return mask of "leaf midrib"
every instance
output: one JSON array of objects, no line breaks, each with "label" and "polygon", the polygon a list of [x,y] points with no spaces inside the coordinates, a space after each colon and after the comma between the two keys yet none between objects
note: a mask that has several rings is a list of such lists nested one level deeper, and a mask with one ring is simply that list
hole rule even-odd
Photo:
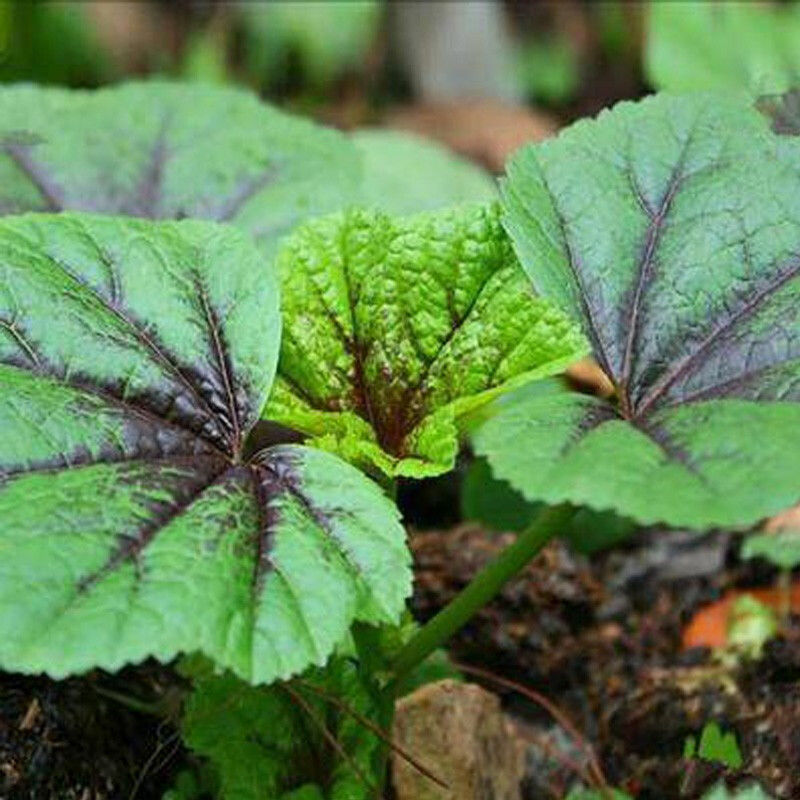
[{"label": "leaf midrib", "polygon": [[[741,323],[749,318],[760,309],[763,303],[800,274],[800,255],[794,255],[787,263],[788,269],[784,271],[778,269],[776,277],[769,281],[766,286],[752,297],[719,325],[714,328],[702,341],[699,346],[689,353],[655,383],[650,391],[637,407],[636,416],[643,417],[665,394],[670,387],[691,369],[698,359],[706,353],[720,337],[734,329]],[[715,386],[704,388],[704,394],[713,393]]]},{"label": "leaf midrib", "polygon": [[[627,315],[627,335],[618,385],[621,405],[625,416],[631,416],[632,404],[630,393],[630,383],[640,328],[640,314],[643,300],[651,283],[650,279],[661,237],[666,227],[668,216],[673,206],[673,201],[684,180],[684,170],[689,151],[700,119],[699,115],[694,121],[683,143],[677,160],[671,171],[666,188],[656,209],[650,213],[650,219],[645,236],[645,243],[636,267],[635,288],[630,309]],[[629,165],[629,175],[633,186],[638,188],[635,174]]]}]

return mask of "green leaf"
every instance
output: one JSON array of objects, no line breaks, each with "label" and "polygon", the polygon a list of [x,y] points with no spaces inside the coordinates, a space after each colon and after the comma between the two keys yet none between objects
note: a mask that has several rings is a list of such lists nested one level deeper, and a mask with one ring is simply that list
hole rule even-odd
[{"label": "green leaf", "polygon": [[313,215],[338,209],[357,195],[360,161],[355,148],[344,136],[282,113],[259,102],[256,97],[243,91],[207,86],[152,82],[129,84],[93,92],[24,86],[0,87],[0,214],[24,211],[90,211],[158,219],[196,218],[232,222],[254,236],[267,255],[274,254],[279,239],[299,222]]},{"label": "green leaf", "polygon": [[[779,625],[776,612],[769,606],[746,594],[737,598],[732,606],[728,622],[727,641],[734,657],[742,656],[746,658],[757,659],[761,657],[766,643],[778,633]],[[703,755],[701,741],[701,756]]]},{"label": "green leaf", "polygon": [[[522,532],[543,509],[543,504],[530,502],[508,484],[494,477],[491,468],[485,458],[476,458],[467,469],[461,489],[461,516],[499,532],[509,531]],[[593,511],[587,507],[575,512],[567,527],[559,533],[578,553],[595,553],[618,544],[632,535],[637,528],[634,523],[609,511]],[[539,388],[543,381],[525,388]]]},{"label": "green leaf", "polygon": [[397,220],[381,213],[356,210],[313,222],[296,231],[278,256],[282,286],[284,327],[278,380],[264,417],[316,436],[315,445],[334,450],[357,464],[376,467],[388,474],[422,477],[451,469],[457,449],[457,419],[500,393],[532,379],[558,372],[584,353],[584,340],[566,316],[533,294],[500,224],[497,207],[472,206]]},{"label": "green leaf", "polygon": [[510,163],[504,189],[507,228],[536,290],[581,320],[599,362],[617,389],[613,401],[573,393],[525,394],[508,404],[475,434],[476,451],[488,458],[497,477],[507,480],[528,499],[614,510],[637,521],[701,529],[718,526],[746,526],[795,504],[800,496],[800,155],[796,139],[773,135],[765,118],[736,96],[658,96],[639,103],[624,103],[594,120],[577,123],[552,141],[523,149]]},{"label": "green leaf", "polygon": [[755,93],[784,91],[797,84],[800,73],[800,6],[794,3],[780,4],[755,3],[745,0],[738,2],[650,3],[645,64],[648,77],[655,88],[679,91],[702,89],[745,89]]},{"label": "green leaf", "polygon": [[218,797],[218,782],[217,777],[210,765],[202,765],[195,769],[185,769],[178,773],[171,788],[164,794],[162,800],[206,800],[210,797]]},{"label": "green leaf", "polygon": [[256,80],[268,78],[285,81],[288,72],[299,67],[303,80],[313,88],[323,89],[346,71],[362,68],[368,51],[377,34],[382,12],[382,4],[374,0],[327,0],[323,3],[309,3],[296,0],[283,0],[277,3],[241,3],[236,10],[243,18],[245,56],[250,70]]},{"label": "green leaf", "polygon": [[[379,725],[381,702],[378,692],[349,660],[336,656],[324,670],[314,670],[301,681],[264,687],[250,687],[229,673],[215,674],[207,670],[195,677],[194,688],[185,705],[182,729],[185,742],[195,752],[208,758],[219,779],[221,800],[260,800],[264,798],[290,800],[370,800],[376,793],[363,779],[378,785],[383,744],[354,714]],[[323,725],[338,743],[342,752],[337,752],[323,732]]]},{"label": "green leaf", "polygon": [[800,530],[792,529],[751,535],[744,541],[741,551],[741,557],[745,559],[758,558],[763,558],[779,568],[785,570],[791,570],[800,564]]},{"label": "green leaf", "polygon": [[493,531],[500,532],[508,531],[519,532],[525,528],[542,508],[541,504],[527,501],[505,481],[494,478],[489,463],[483,458],[476,458],[470,465],[465,474],[461,491],[461,514],[464,519],[481,523]]},{"label": "green leaf", "polygon": [[455,155],[440,145],[411,134],[388,130],[366,129],[352,134],[352,138],[363,158],[364,170],[361,199],[363,205],[391,213],[406,214],[431,210],[462,202],[492,200],[497,194],[494,182],[486,172],[468,161]]},{"label": "green leaf", "polygon": [[724,783],[720,783],[703,796],[703,800],[771,800],[771,796],[766,794],[758,785],[754,784],[738,788],[732,791],[728,790]]},{"label": "green leaf", "polygon": [[[520,532],[543,510],[543,504],[527,501],[506,482],[495,478],[486,459],[476,458],[469,467],[465,475],[461,495],[461,513],[465,519],[478,522],[493,531],[502,532],[509,531]],[[577,552],[589,554],[615,546],[631,536],[637,530],[634,523],[611,512],[596,512],[590,509],[579,509],[571,518],[567,527],[559,533]]]},{"label": "green leaf", "polygon": [[518,50],[516,57],[520,80],[528,95],[543,103],[553,105],[563,105],[574,97],[580,85],[581,77],[581,65],[574,45],[566,34],[557,34],[547,37],[535,37],[525,42]]},{"label": "green leaf", "polygon": [[111,670],[151,655],[166,661],[180,652],[199,650],[248,680],[271,681],[325,660],[355,619],[376,623],[397,620],[410,589],[409,557],[395,507],[372,482],[329,454],[300,447],[277,447],[248,456],[247,439],[268,394],[278,354],[280,325],[276,279],[248,238],[234,229],[200,222],[164,223],[65,214],[28,216],[0,221],[0,577],[0,664],[4,669],[62,676],[99,666]]},{"label": "green leaf", "polygon": [[698,755],[701,759],[722,764],[732,769],[739,769],[742,765],[742,757],[738,745],[735,734],[731,732],[723,733],[716,721],[711,721],[704,726],[701,735],[698,751]]},{"label": "green leaf", "polygon": [[3,2],[0,6],[0,82],[30,81],[76,85],[89,85],[114,79],[118,64],[99,37],[97,29],[86,6],[78,4],[40,3],[21,3]]},{"label": "green leaf", "polygon": [[597,789],[582,789],[578,788],[571,791],[564,800],[632,800],[631,796],[624,792],[613,788],[604,792]]}]

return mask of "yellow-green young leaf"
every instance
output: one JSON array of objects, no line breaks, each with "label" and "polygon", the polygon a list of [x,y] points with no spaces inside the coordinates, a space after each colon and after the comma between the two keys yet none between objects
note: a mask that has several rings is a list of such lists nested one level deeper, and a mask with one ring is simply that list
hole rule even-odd
[{"label": "yellow-green young leaf", "polygon": [[255,237],[266,254],[273,255],[279,238],[303,219],[342,207],[357,195],[360,177],[360,158],[353,144],[344,136],[260,103],[255,96],[243,91],[219,87],[152,82],[134,83],[92,92],[29,86],[0,87],[0,215],[25,211],[89,211],[157,219],[196,218],[234,223]]},{"label": "yellow-green young leaf", "polygon": [[498,207],[493,203],[398,219],[380,213],[355,210],[304,225],[285,243],[278,258],[282,291],[283,335],[278,379],[264,416],[315,436],[317,445],[332,449],[355,463],[373,466],[391,475],[425,476],[451,469],[457,449],[457,418],[498,394],[534,378],[557,373],[584,353],[584,340],[574,324],[550,303],[535,296],[500,224]]},{"label": "yellow-green young leaf", "polygon": [[748,0],[726,0],[726,2],[693,2],[689,3],[652,1],[649,5],[645,67],[650,81],[655,88],[676,91],[708,89],[742,89],[752,93],[781,92],[796,86],[800,75],[800,6],[795,3],[761,3]]},{"label": "yellow-green young leaf", "polygon": [[0,221],[0,665],[5,670],[48,673],[56,678],[98,666],[111,669],[152,655],[166,661],[182,651],[200,651],[247,679],[267,682],[324,661],[356,619],[377,623],[397,619],[410,588],[409,558],[395,508],[372,482],[330,454],[299,447],[277,447],[248,456],[247,438],[268,395],[278,355],[280,323],[277,280],[249,238],[232,228],[201,222],[165,223],[65,214],[24,216]]},{"label": "yellow-green young leaf", "polygon": [[[357,718],[369,720],[373,726],[382,727],[382,700],[376,687],[347,658],[335,656],[324,669],[313,669],[300,680],[266,687],[252,687],[228,673],[216,674],[201,665],[199,670],[192,667],[194,687],[185,704],[182,728],[184,742],[196,753],[208,759],[218,779],[221,800],[368,800],[375,798],[383,764],[383,742]],[[337,740],[340,750],[334,748],[323,731],[323,727]]]},{"label": "yellow-green young leaf", "polygon": [[598,361],[617,389],[614,401],[570,393],[523,393],[476,433],[476,449],[488,458],[495,472],[530,499],[609,508],[638,521],[702,529],[717,526],[746,526],[796,503],[800,495],[800,139],[772,134],[768,120],[737,96],[705,95],[652,97],[640,103],[624,103],[594,120],[579,122],[548,143],[525,148],[510,162],[504,188],[505,221],[519,256],[536,289],[581,320]]}]

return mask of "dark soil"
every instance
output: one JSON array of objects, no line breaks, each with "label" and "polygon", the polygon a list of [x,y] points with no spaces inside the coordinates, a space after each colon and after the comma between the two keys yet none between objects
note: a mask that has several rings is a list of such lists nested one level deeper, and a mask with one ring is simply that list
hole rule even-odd
[{"label": "dark soil", "polygon": [[[697,797],[722,776],[732,785],[754,777],[777,798],[800,798],[800,620],[792,618],[781,637],[769,643],[761,661],[723,670],[707,650],[682,650],[681,631],[695,610],[730,588],[771,582],[770,570],[736,562],[737,540],[723,535],[704,537],[652,530],[641,534],[629,545],[587,560],[555,542],[452,642],[451,654],[460,661],[480,667],[539,691],[564,711],[594,747],[609,782],[626,788],[642,800]],[[160,716],[132,709],[112,693],[164,706],[181,691],[178,680],[170,669],[149,663],[113,676],[97,671],[85,677],[59,682],[43,678],[0,674],[0,796],[1,800],[158,800],[187,761],[175,727]],[[414,533],[412,541],[418,567],[414,608],[421,620],[429,617],[453,596],[511,537],[468,525]],[[525,800],[563,797],[586,762],[585,755],[539,706],[510,691],[504,697],[522,735],[531,741]],[[746,765],[741,771],[726,771],[722,766],[683,759],[684,741],[713,719],[736,735]]]},{"label": "dark soil", "polygon": [[89,676],[61,681],[0,673],[0,799],[7,800],[159,800],[185,756],[175,728],[160,716],[133,710],[119,700],[111,699],[106,692],[117,692],[147,702],[164,701],[176,687],[176,679],[171,672],[157,665],[146,664],[113,676],[96,671]]},{"label": "dark soil", "polygon": [[[737,542],[719,534],[703,538],[688,534],[653,531],[640,534],[628,547],[588,560],[572,554],[563,544],[553,544],[452,642],[451,653],[460,661],[484,667],[542,693],[566,713],[594,747],[609,782],[627,789],[641,799],[694,798],[723,776],[732,785],[754,777],[777,798],[800,798],[800,618],[791,619],[782,636],[769,644],[760,662],[723,670],[707,650],[681,650],[681,631],[694,610],[733,586],[760,584],[773,578],[766,569],[736,564]],[[419,618],[426,619],[453,596],[510,538],[471,526],[417,533],[413,539],[418,575],[414,605]],[[585,757],[542,709],[512,693],[507,693],[507,706],[521,721],[521,730],[539,745],[531,748],[527,799],[563,797]],[[721,766],[682,758],[686,737],[698,733],[710,719],[736,734],[746,767],[728,772]]]}]

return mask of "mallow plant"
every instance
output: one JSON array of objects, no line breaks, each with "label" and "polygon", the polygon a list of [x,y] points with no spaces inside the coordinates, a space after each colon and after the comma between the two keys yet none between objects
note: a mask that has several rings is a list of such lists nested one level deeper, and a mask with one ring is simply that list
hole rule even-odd
[{"label": "mallow plant", "polygon": [[[800,498],[800,154],[796,138],[779,135],[744,98],[724,95],[657,96],[576,124],[552,141],[524,149],[511,160],[500,198],[406,217],[363,202],[379,196],[351,140],[273,111],[234,91],[136,85],[92,94],[20,87],[2,91],[0,253],[0,667],[61,676],[140,661],[184,656],[178,667],[195,685],[183,708],[186,743],[212,760],[214,791],[224,798],[352,799],[373,796],[383,784],[393,700],[410,675],[578,513],[610,510],[639,523],[693,528],[748,527]],[[453,467],[461,435],[478,414],[472,443],[498,476],[541,509],[515,542],[433,619],[418,629],[403,615],[412,580],[409,551],[392,496],[395,479],[439,475]],[[608,400],[568,391],[552,377],[590,351],[616,388]],[[264,446],[260,420],[274,421],[307,437],[305,443]]]}]

